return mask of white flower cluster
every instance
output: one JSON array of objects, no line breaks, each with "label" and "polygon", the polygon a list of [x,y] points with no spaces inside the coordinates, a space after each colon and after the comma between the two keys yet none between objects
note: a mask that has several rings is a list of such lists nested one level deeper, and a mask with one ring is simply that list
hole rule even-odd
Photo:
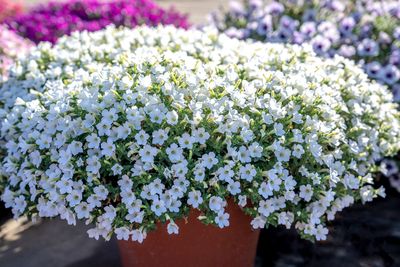
[{"label": "white flower cluster", "polygon": [[304,238],[322,240],[327,236],[326,220],[333,220],[334,215],[357,200],[370,201],[378,194],[384,195],[383,189],[374,189],[371,174],[377,160],[398,150],[400,142],[399,114],[387,89],[368,80],[366,74],[351,62],[342,58],[322,59],[315,56],[310,48],[277,44],[248,43],[217,34],[214,30],[190,31],[161,26],[157,28],[117,29],[110,27],[102,31],[92,33],[82,32],[62,39],[52,47],[42,43],[26,60],[16,65],[9,80],[0,88],[3,105],[0,136],[5,140],[2,170],[3,200],[16,216],[61,217],[73,225],[79,218],[95,223],[95,228],[89,230],[89,237],[109,239],[114,232],[118,239],[142,241],[158,221],[168,224],[168,233],[173,234],[180,232],[176,220],[187,215],[192,208],[201,210],[204,216],[198,217],[205,223],[225,227],[229,226],[229,215],[226,211],[228,199],[232,199],[254,218],[251,224],[255,228],[280,225],[296,228]]}]

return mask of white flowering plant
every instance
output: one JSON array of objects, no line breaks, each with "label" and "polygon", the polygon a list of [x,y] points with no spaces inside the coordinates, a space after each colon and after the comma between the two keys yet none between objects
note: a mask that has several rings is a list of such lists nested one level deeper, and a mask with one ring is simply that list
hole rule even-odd
[{"label": "white flowering plant", "polygon": [[399,113],[387,88],[369,80],[364,72],[350,61],[340,57],[329,59],[318,58],[309,46],[251,43],[232,39],[211,29],[203,31],[185,30],[161,26],[157,28],[117,29],[111,27],[95,33],[82,32],[60,39],[53,47],[41,43],[30,56],[13,67],[8,81],[2,85],[0,97],[2,105],[1,137],[5,142],[2,160],[2,199],[16,216],[27,215],[31,217],[59,217],[74,225],[77,219],[95,224],[88,232],[90,237],[109,239],[114,233],[118,239],[142,241],[158,222],[166,223],[169,234],[179,233],[178,219],[188,216],[191,209],[199,209],[203,215],[198,218],[206,224],[228,227],[230,214],[225,209],[230,198],[253,218],[251,224],[253,228],[283,225],[289,228],[294,226],[305,239],[324,240],[328,232],[326,224],[337,212],[359,200],[365,202],[385,193],[382,188],[374,188],[372,175],[376,168],[376,161],[399,150],[400,140]]}]

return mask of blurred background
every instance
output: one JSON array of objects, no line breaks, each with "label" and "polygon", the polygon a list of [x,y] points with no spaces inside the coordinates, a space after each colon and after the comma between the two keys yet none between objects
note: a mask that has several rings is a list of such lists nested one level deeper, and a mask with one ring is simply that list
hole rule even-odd
[{"label": "blurred background", "polygon": [[[173,6],[181,12],[189,14],[189,21],[196,24],[200,23],[204,23],[206,20],[207,14],[221,7],[225,7],[226,8],[229,4],[229,0],[155,0],[160,6],[168,8],[168,7]],[[19,2],[32,6],[41,3],[46,2],[46,0],[19,0]],[[52,2],[57,2],[57,1],[61,2],[60,0],[56,0]]]},{"label": "blurred background", "polygon": [[[371,267],[400,266],[400,196],[395,190],[387,186],[387,198],[377,200],[364,206],[356,205],[342,212],[331,225],[331,231],[327,241],[316,243],[301,240],[294,231],[290,231],[280,228],[263,230],[260,239],[255,266],[270,266],[285,267],[310,266]],[[115,239],[109,242],[97,241],[88,238],[86,232],[88,227],[80,222],[77,227],[69,226],[64,222],[56,219],[40,221],[34,224],[24,219],[12,220],[10,212],[0,204],[0,267],[83,267],[87,266],[106,267],[120,267],[117,245]],[[205,23],[207,14],[219,8],[228,6],[229,0],[157,0],[162,7],[174,6],[176,10],[188,14],[190,22],[197,24]],[[44,0],[26,0],[20,2],[28,6],[36,5]]]}]

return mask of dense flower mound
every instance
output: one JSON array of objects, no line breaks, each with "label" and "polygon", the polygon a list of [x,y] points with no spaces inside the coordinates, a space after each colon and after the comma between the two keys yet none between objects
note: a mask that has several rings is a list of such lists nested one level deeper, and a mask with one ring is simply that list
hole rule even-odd
[{"label": "dense flower mound", "polygon": [[11,0],[0,0],[0,22],[2,22],[9,17],[14,16],[21,13],[23,11],[23,7],[21,3],[17,1]]},{"label": "dense flower mound", "polygon": [[56,2],[51,2],[37,7],[26,13],[8,20],[9,26],[21,35],[37,43],[41,41],[49,41],[54,43],[58,38],[66,34],[68,35],[74,31],[81,31],[85,30],[92,31],[97,31],[111,24],[118,26],[134,27],[143,24],[151,25],[164,24],[170,24],[181,27],[187,28],[189,24],[186,17],[173,9],[165,10],[151,0],[118,0],[114,1],[94,0],[72,0],[74,1]]},{"label": "dense flower mound", "polygon": [[15,100],[15,105],[5,106],[1,123],[1,136],[4,141],[2,199],[17,217],[24,214],[34,217],[60,217],[72,225],[80,218],[96,224],[88,232],[91,237],[109,239],[114,232],[118,239],[130,239],[141,242],[158,221],[167,223],[169,234],[177,234],[179,230],[176,220],[188,215],[190,209],[198,209],[204,214],[198,218],[207,224],[214,224],[222,228],[229,226],[229,215],[226,211],[227,199],[231,198],[254,218],[251,224],[255,228],[282,225],[296,228],[304,238],[322,240],[327,236],[326,222],[333,219],[335,214],[358,200],[365,202],[384,192],[373,187],[372,173],[376,160],[399,149],[400,141],[399,112],[386,88],[368,80],[367,75],[350,61],[340,57],[325,59],[315,56],[311,48],[278,44],[248,43],[217,34],[213,29],[205,32],[161,26],[157,28],[116,29],[112,27],[95,33],[81,32],[61,39],[52,47],[43,43],[14,69],[11,77],[0,90],[17,90],[23,84],[32,91]]},{"label": "dense flower mound", "polygon": [[392,88],[395,96],[395,101],[400,101],[400,0],[390,1],[364,0],[348,1],[327,0],[305,1],[268,1],[256,0],[246,0],[241,2],[232,0],[230,10],[222,14],[215,13],[212,17],[212,23],[229,36],[244,39],[250,38],[262,41],[292,43],[300,44],[306,42],[311,44],[317,55],[331,57],[336,54],[353,59],[362,64],[369,76]]},{"label": "dense flower mound", "polygon": [[0,24],[0,81],[6,79],[8,71],[13,62],[19,57],[17,56],[22,56],[27,54],[29,50],[33,45],[30,41],[23,38],[19,36],[12,31],[10,31],[6,25]]}]

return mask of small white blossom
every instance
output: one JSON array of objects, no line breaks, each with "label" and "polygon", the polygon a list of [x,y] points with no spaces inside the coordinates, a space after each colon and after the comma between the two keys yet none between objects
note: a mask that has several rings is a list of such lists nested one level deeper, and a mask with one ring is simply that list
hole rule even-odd
[{"label": "small white blossom", "polygon": [[212,196],[209,201],[209,207],[212,211],[217,212],[221,211],[225,207],[226,203],[222,198],[214,196]]},{"label": "small white blossom", "polygon": [[229,225],[229,219],[230,215],[228,213],[220,212],[219,212],[215,219],[215,223],[221,228],[228,227]]},{"label": "small white blossom", "polygon": [[194,208],[198,208],[200,204],[204,203],[203,202],[203,199],[201,195],[201,192],[197,190],[198,191],[193,191],[189,192],[188,196],[189,196],[188,200],[188,204],[192,206]]}]

